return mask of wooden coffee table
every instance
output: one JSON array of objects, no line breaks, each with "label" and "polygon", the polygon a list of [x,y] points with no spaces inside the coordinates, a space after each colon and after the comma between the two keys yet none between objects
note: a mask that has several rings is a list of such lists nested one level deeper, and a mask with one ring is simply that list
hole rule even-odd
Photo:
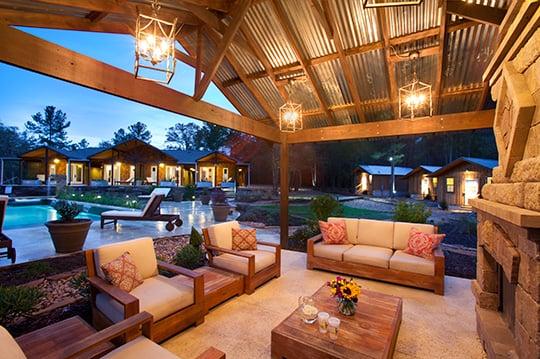
[{"label": "wooden coffee table", "polygon": [[331,340],[328,334],[321,334],[318,330],[318,323],[307,324],[303,322],[298,308],[288,317],[272,330],[271,348],[272,358],[276,359],[286,358],[290,359],[315,358],[392,358],[402,317],[402,298],[363,289],[360,297],[355,315],[350,317],[338,313],[336,300],[330,294],[328,287],[323,286],[312,296],[319,311],[324,311],[342,320],[337,340]]}]

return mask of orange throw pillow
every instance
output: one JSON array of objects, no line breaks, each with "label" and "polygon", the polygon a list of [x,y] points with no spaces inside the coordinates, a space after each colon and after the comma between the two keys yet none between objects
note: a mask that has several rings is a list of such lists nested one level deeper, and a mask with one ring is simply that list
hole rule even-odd
[{"label": "orange throw pillow", "polygon": [[438,247],[445,237],[445,234],[427,234],[422,232],[415,228],[411,228],[407,245],[404,252],[415,256],[422,257],[428,259],[433,259],[433,251]]},{"label": "orange throw pillow", "polygon": [[125,251],[122,255],[110,262],[105,264],[102,264],[101,267],[108,281],[113,285],[127,292],[130,292],[145,281],[136,266],[129,252]]},{"label": "orange throw pillow", "polygon": [[257,250],[256,229],[242,229],[232,228],[232,249],[241,251],[244,250]]},{"label": "orange throw pillow", "polygon": [[329,222],[319,221],[319,224],[323,239],[324,244],[349,244],[347,234],[345,221],[341,220],[342,221]]}]

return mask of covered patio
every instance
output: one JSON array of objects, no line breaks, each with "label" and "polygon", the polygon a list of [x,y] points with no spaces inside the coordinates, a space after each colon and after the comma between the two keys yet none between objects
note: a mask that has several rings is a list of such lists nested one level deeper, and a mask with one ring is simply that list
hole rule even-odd
[{"label": "covered patio", "polygon": [[[196,69],[193,96],[157,83],[135,78],[133,74],[24,32],[19,26],[137,35],[136,17],[152,9],[146,1],[114,1],[20,0],[0,3],[0,61],[4,63],[177,114],[219,125],[274,143],[280,150],[280,248],[287,249],[289,237],[289,155],[300,144],[433,134],[494,128],[500,159],[491,184],[486,184],[482,199],[469,200],[479,213],[478,272],[474,282],[442,276],[442,286],[447,285],[445,296],[407,287],[359,279],[365,288],[402,298],[404,304],[393,323],[394,337],[373,357],[498,357],[506,355],[529,359],[540,356],[539,232],[540,135],[538,115],[540,10],[538,0],[478,2],[424,0],[407,5],[376,1],[262,0],[162,1],[159,16],[183,24],[176,36],[175,59]],[[297,308],[297,296],[311,294],[335,275],[305,267],[306,255],[284,250],[282,275],[261,271],[273,279],[250,296],[234,297],[209,313],[206,324],[193,319],[195,326],[161,344],[177,355],[193,356],[212,344],[233,358],[276,357],[272,328]],[[237,114],[201,100],[212,81],[238,110]],[[427,92],[405,96],[411,85],[427,88]],[[297,105],[294,109],[282,115],[283,105]],[[382,347],[377,338],[365,347]],[[418,282],[425,285],[427,276],[415,275]],[[277,247],[272,265],[280,266]],[[206,243],[208,250],[224,250]],[[341,348],[355,349],[341,341]],[[282,130],[293,123],[294,131]],[[249,278],[255,272],[250,263]],[[254,274],[257,284],[264,282]],[[345,264],[338,271],[349,269]]]}]

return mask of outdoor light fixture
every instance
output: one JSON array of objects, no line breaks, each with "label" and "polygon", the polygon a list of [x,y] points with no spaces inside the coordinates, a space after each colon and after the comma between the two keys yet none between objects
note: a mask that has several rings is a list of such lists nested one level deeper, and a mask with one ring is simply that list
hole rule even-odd
[{"label": "outdoor light fixture", "polygon": [[279,108],[279,114],[280,130],[284,132],[295,132],[303,128],[302,113],[302,105],[294,103],[289,101]]},{"label": "outdoor light fixture", "polygon": [[416,61],[419,55],[418,51],[410,54],[410,58],[413,63],[413,78],[411,83],[399,88],[399,118],[410,117],[412,120],[414,117],[423,116],[432,116],[432,89],[431,85],[422,82],[418,80],[416,72]]},{"label": "outdoor light fixture", "polygon": [[396,1],[372,0],[363,0],[362,3],[363,4],[363,8],[376,8],[389,7],[410,6],[414,6],[419,5],[424,1],[422,0],[405,0],[401,1],[397,0]]},{"label": "outdoor light fixture", "polygon": [[54,158],[53,162],[56,164],[57,164],[61,161],[57,158]]},{"label": "outdoor light fixture", "polygon": [[139,14],[136,23],[136,38],[135,61],[134,72],[136,78],[143,79],[168,84],[174,75],[176,62],[175,55],[175,37],[178,31],[176,18],[171,22],[157,18],[160,7],[158,0],[153,0],[152,4],[153,16]]}]

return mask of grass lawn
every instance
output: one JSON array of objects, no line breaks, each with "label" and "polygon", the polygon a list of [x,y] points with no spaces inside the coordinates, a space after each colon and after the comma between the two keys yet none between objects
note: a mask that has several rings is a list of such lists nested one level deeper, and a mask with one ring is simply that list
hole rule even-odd
[{"label": "grass lawn", "polygon": [[[371,219],[386,220],[392,218],[392,213],[372,210],[355,208],[343,206],[343,216],[349,218],[360,218]],[[313,215],[310,209],[309,205],[289,205],[289,214],[292,215],[305,218],[312,218]],[[279,205],[275,205],[264,205],[256,206],[256,208],[260,208],[272,212],[279,213]]]}]

